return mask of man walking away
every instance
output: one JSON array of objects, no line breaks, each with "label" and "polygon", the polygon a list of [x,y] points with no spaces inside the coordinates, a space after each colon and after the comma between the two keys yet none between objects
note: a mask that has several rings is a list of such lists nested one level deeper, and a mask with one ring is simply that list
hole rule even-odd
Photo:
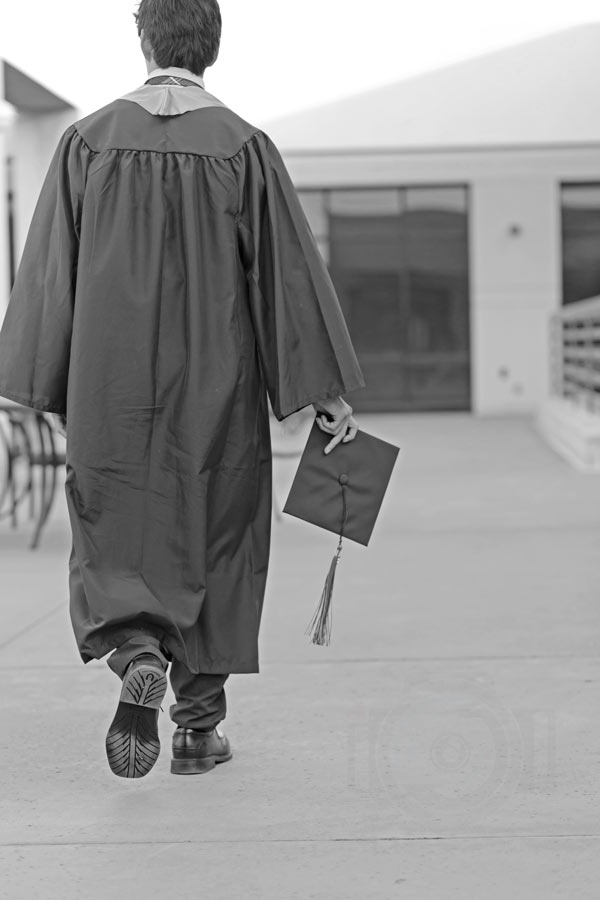
[{"label": "man walking away", "polygon": [[204,89],[203,73],[218,57],[222,20],[217,0],[142,0],[136,18],[149,76],[146,84],[71,126],[62,137],[43,186],[0,337],[0,395],[58,416],[68,429],[66,493],[73,538],[69,579],[71,619],[83,662],[111,653],[107,664],[123,680],[117,710],[107,736],[108,763],[116,776],[145,776],[159,757],[158,711],[165,692],[167,666],[176,700],[170,711],[175,725],[172,772],[201,773],[232,756],[227,739],[217,727],[227,713],[224,686],[229,674],[258,672],[257,644],[269,557],[271,509],[271,461],[267,393],[278,420],[314,403],[333,446],[357,434],[351,408],[339,396],[364,385],[335,293],[280,155],[267,136],[234,113]]}]

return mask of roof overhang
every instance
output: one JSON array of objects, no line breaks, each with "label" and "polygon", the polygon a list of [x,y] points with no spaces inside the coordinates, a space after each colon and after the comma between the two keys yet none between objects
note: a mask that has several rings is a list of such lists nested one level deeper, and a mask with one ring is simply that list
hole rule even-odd
[{"label": "roof overhang", "polygon": [[73,105],[56,95],[10,63],[3,61],[4,100],[20,112],[43,114],[47,113],[65,111],[74,109]]},{"label": "roof overhang", "polygon": [[494,151],[500,149],[575,146],[582,147],[597,146],[600,142],[600,23],[590,23],[534,39],[423,74],[374,88],[266,123],[267,132],[286,156],[303,154],[313,156],[381,153],[460,152],[467,150]]}]

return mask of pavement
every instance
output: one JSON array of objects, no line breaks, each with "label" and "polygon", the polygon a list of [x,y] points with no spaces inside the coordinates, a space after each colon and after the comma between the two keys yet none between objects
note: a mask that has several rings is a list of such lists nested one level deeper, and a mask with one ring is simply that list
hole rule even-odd
[{"label": "pavement", "polygon": [[[476,900],[597,900],[600,895],[600,477],[576,473],[544,444],[528,418],[478,418],[460,414],[361,417],[362,427],[401,445],[401,456],[369,549],[346,542],[335,586],[333,640],[329,647],[314,647],[303,633],[317,604],[336,538],[289,517],[274,523],[272,563],[261,636],[262,674],[230,678],[225,729],[234,747],[234,760],[203,776],[179,777],[169,775],[171,725],[165,712],[160,723],[163,752],[153,772],[139,781],[118,780],[108,771],[103,739],[115,707],[119,684],[103,662],[81,665],[71,633],[66,600],[69,533],[63,494],[37,552],[27,550],[28,524],[14,532],[0,522],[0,601],[2,605],[0,735],[0,897],[9,900],[95,900],[101,898],[211,900],[355,900]],[[276,459],[276,500],[281,507],[297,461]]]}]

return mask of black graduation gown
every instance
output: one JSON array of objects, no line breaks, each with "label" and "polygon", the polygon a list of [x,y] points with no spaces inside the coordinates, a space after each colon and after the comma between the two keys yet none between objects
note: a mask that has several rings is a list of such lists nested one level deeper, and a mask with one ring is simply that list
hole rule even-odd
[{"label": "black graduation gown", "polygon": [[364,384],[333,287],[280,156],[268,137],[197,87],[152,91],[147,88],[115,102],[68,128],[59,144],[39,199],[0,338],[0,395],[40,410],[68,415],[66,492],[73,537],[70,577],[71,617],[83,661],[104,656],[135,626],[159,635],[173,655],[196,673],[258,672],[258,638],[269,556],[271,504],[271,454],[266,393],[279,420],[316,400],[350,392]]}]

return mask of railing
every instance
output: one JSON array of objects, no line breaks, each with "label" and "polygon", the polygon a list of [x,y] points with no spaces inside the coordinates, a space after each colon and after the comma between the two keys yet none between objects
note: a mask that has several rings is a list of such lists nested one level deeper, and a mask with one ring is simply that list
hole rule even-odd
[{"label": "railing", "polygon": [[65,464],[64,449],[49,420],[44,414],[12,403],[0,403],[0,520],[8,520],[13,528],[17,528],[23,507],[27,507],[28,516],[34,523],[30,546],[33,550],[38,546],[42,530],[48,519],[55,499],[58,485],[57,470]]},{"label": "railing", "polygon": [[551,322],[551,359],[552,393],[556,396],[569,400],[576,406],[592,414],[600,415],[600,297],[596,297],[566,305],[561,311],[553,316]]}]

